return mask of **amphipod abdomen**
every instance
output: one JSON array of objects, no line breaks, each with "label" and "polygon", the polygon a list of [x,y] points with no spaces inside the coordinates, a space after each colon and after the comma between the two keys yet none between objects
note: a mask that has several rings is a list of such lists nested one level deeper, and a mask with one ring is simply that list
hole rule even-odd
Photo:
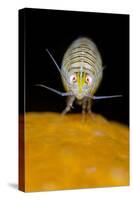
[{"label": "amphipod abdomen", "polygon": [[102,66],[102,59],[97,47],[92,40],[89,39],[84,37],[81,37],[74,41],[69,47],[64,55],[61,68],[61,71],[65,80],[63,77],[63,82],[64,86],[67,91],[72,91],[72,92],[77,99],[81,100],[88,95],[93,96],[97,89],[99,85],[102,78],[103,71]]}]

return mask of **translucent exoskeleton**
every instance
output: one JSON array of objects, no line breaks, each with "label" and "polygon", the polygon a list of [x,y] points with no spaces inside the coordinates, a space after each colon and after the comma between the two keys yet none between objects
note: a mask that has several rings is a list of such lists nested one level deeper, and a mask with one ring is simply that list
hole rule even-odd
[{"label": "translucent exoskeleton", "polygon": [[76,99],[78,104],[82,106],[82,113],[86,113],[86,112],[90,113],[91,111],[92,100],[99,99],[112,98],[116,97],[120,97],[123,95],[101,96],[94,96],[95,93],[98,87],[99,86],[103,76],[103,69],[101,56],[99,51],[97,47],[94,42],[90,39],[85,37],[81,37],[77,39],[76,39],[68,48],[64,55],[61,66],[61,70],[57,63],[47,48],[46,50],[47,52],[53,61],[59,72],[61,76],[64,87],[66,91],[67,92],[61,92],[59,91],[42,84],[37,84],[35,85],[43,87],[49,90],[62,96],[67,96],[67,103],[66,107],[62,113],[64,114],[70,111],[73,106],[73,103]]}]

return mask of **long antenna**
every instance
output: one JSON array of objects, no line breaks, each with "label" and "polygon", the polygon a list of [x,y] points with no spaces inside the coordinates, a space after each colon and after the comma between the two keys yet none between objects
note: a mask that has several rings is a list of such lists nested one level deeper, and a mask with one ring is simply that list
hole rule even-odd
[{"label": "long antenna", "polygon": [[61,96],[72,96],[73,95],[72,92],[70,92],[64,93],[56,90],[52,88],[42,84],[36,84],[33,86],[38,86],[46,88],[46,89],[51,91]]},{"label": "long antenna", "polygon": [[123,95],[118,95],[104,96],[94,96],[86,95],[89,97],[95,100],[103,99],[116,98],[123,97]]}]

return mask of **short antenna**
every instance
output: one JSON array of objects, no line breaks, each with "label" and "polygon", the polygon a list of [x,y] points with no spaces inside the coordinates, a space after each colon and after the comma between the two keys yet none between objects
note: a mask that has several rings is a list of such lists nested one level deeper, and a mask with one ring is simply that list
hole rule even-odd
[{"label": "short antenna", "polygon": [[47,48],[46,51],[49,55],[57,68],[60,74],[63,76],[59,67],[59,66],[55,60],[52,55]]},{"label": "short antenna", "polygon": [[52,55],[47,48],[46,50],[45,48],[46,52],[47,52],[54,63],[60,74],[64,79],[67,83],[69,86],[69,84],[66,79],[64,75],[62,73],[59,66]]}]

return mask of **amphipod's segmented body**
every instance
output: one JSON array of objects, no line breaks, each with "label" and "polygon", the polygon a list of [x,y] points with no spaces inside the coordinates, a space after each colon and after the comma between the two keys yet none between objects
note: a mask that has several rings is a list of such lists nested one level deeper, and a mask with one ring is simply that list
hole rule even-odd
[{"label": "amphipod's segmented body", "polygon": [[83,37],[79,38],[72,43],[66,52],[63,59],[61,68],[62,76],[63,83],[66,90],[67,91],[72,91],[73,95],[68,98],[67,106],[65,110],[64,109],[64,113],[69,111],[75,98],[77,99],[80,104],[82,104],[83,111],[84,113],[87,108],[88,112],[89,112],[91,108],[91,98],[88,96],[93,96],[97,89],[99,85],[102,78],[103,71],[102,64],[101,56],[96,46],[93,41],[87,38]]},{"label": "amphipod's segmented body", "polygon": [[61,92],[42,84],[36,84],[36,86],[40,86],[45,88],[53,92],[62,96],[68,96],[67,105],[64,111],[63,110],[63,114],[67,113],[71,108],[75,99],[76,99],[79,104],[82,105],[82,112],[85,113],[85,111],[90,112],[91,110],[91,101],[94,99],[101,99],[117,97],[121,97],[121,95],[105,96],[94,96],[95,93],[101,81],[103,73],[102,61],[101,56],[98,50],[98,49],[94,43],[91,39],[85,37],[81,37],[74,41],[67,50],[63,58],[61,69],[59,67],[55,60],[47,48],[46,50],[60,73],[66,92],[65,93]]}]

